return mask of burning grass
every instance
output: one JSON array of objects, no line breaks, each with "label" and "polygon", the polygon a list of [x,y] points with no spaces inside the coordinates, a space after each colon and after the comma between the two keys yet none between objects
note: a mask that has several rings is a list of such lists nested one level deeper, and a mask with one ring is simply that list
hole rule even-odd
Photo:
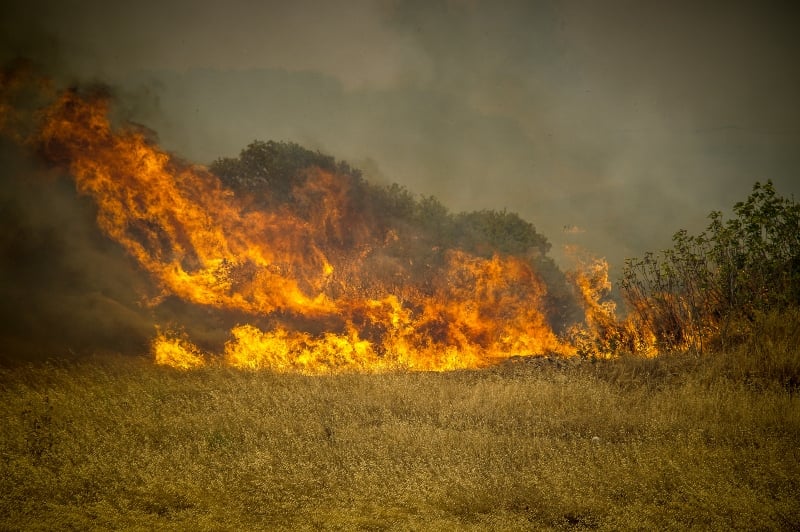
[{"label": "burning grass", "polygon": [[323,377],[244,371],[218,365],[187,372],[155,366],[146,358],[101,357],[75,362],[5,368],[0,375],[3,431],[0,435],[0,529],[107,529],[214,530],[392,529],[497,530],[595,528],[600,529],[798,529],[800,482],[800,416],[797,345],[775,319],[776,336],[757,340],[735,352],[700,358],[685,354],[650,359],[630,358],[595,362],[553,359],[517,359],[497,367],[464,371],[334,375]]}]

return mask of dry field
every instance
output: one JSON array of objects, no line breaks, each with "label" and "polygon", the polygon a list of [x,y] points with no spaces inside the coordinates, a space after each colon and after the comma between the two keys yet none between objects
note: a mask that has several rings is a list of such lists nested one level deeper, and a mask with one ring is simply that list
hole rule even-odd
[{"label": "dry field", "polygon": [[0,530],[324,530],[800,529],[800,408],[797,330],[774,323],[769,335],[730,353],[704,357],[676,355],[650,360],[623,358],[614,361],[571,363],[521,359],[501,367],[474,371],[316,377],[239,371],[216,366],[185,372],[155,366],[148,358],[101,356],[70,362],[7,366],[0,370]]}]

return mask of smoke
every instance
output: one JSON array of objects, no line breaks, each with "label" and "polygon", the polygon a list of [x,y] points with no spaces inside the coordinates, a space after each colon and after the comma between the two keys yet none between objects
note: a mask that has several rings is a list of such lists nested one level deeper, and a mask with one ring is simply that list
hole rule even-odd
[{"label": "smoke", "polygon": [[[771,178],[783,193],[800,193],[795,169],[800,165],[797,95],[799,91],[797,8],[784,2],[729,2],[723,7],[697,2],[644,3],[621,0],[522,2],[452,1],[256,2],[240,1],[221,4],[174,2],[6,2],[0,22],[0,54],[26,54],[65,77],[106,80],[135,96],[126,104],[133,119],[158,130],[165,148],[202,163],[233,154],[253,140],[290,140],[355,162],[374,159],[373,172],[424,194],[434,194],[454,211],[505,207],[530,220],[554,240],[556,255],[562,243],[579,242],[618,265],[627,257],[669,245],[670,234],[679,228],[701,229],[710,210],[724,210],[746,194],[754,181]],[[582,235],[562,233],[564,225],[587,228]]]},{"label": "smoke", "polygon": [[[206,164],[219,156],[232,156],[254,139],[292,140],[363,166],[366,178],[400,182],[414,192],[436,195],[451,210],[508,209],[531,221],[554,242],[552,255],[563,262],[561,244],[579,243],[619,267],[625,257],[668,246],[671,233],[680,228],[701,229],[710,210],[724,210],[746,195],[754,181],[771,178],[783,195],[799,194],[800,136],[796,95],[799,91],[797,8],[781,2],[729,2],[722,8],[701,3],[552,2],[358,1],[345,3],[240,1],[206,6],[184,1],[127,3],[11,0],[0,7],[0,63],[18,56],[31,57],[61,85],[103,79],[117,86],[116,121],[136,121],[159,131],[161,146],[188,159]],[[2,155],[2,183],[4,334],[14,338],[58,336],[51,344],[78,349],[93,324],[107,324],[108,345],[133,345],[152,334],[152,324],[186,312],[199,324],[197,335],[217,344],[228,327],[169,297],[154,309],[142,302],[139,287],[149,281],[94,226],[94,207],[85,199],[77,199],[69,182],[30,162],[13,144],[5,143]]]},{"label": "smoke", "polygon": [[6,361],[70,357],[100,352],[147,353],[157,325],[181,328],[202,348],[219,349],[228,337],[230,328],[245,317],[233,311],[223,315],[192,305],[173,296],[163,295],[151,279],[119,245],[101,232],[97,224],[97,208],[92,200],[77,193],[72,177],[38,161],[20,145],[4,139],[0,143],[0,302],[0,360]]},{"label": "smoke", "polygon": [[[38,358],[67,357],[107,351],[140,354],[147,351],[157,324],[172,324],[187,316],[200,345],[211,342],[221,346],[228,329],[218,328],[217,319],[174,298],[162,296],[152,281],[119,246],[100,231],[97,222],[97,205],[89,198],[78,194],[73,178],[58,167],[44,161],[37,145],[29,140],[37,133],[40,107],[48,102],[57,84],[51,78],[42,78],[30,60],[16,59],[7,64],[0,73],[0,337],[0,360],[5,362]],[[124,122],[130,108],[121,105],[115,114],[116,121]],[[93,85],[92,91],[111,92],[108,87]]]},{"label": "smoke", "polygon": [[101,350],[141,352],[153,330],[153,320],[139,302],[146,281],[114,244],[102,236],[96,228],[92,203],[77,197],[72,182],[48,169],[34,163],[17,146],[4,141],[0,147],[0,299],[0,333],[3,359],[61,356]]}]

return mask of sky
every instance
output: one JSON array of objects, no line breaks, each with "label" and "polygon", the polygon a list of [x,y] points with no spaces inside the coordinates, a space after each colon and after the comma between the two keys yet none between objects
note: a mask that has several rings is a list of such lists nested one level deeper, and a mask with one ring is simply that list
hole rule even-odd
[{"label": "sky", "polygon": [[780,194],[800,196],[800,10],[794,2],[567,0],[537,1],[425,0],[176,1],[5,0],[0,7],[0,60],[28,56],[64,82],[106,82],[115,88],[124,116],[157,131],[162,146],[183,158],[205,165],[220,156],[235,156],[253,140],[289,140],[350,162],[374,182],[399,182],[414,193],[437,196],[450,210],[509,209],[533,223],[553,244],[552,256],[561,261],[564,244],[576,244],[608,260],[617,271],[625,258],[669,247],[671,234],[683,227],[695,233],[707,225],[706,215],[745,199],[756,181],[773,180]]}]

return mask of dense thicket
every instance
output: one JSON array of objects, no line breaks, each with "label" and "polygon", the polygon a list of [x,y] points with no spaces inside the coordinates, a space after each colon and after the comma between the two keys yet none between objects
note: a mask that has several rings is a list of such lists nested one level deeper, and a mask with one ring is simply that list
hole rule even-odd
[{"label": "dense thicket", "polygon": [[[423,284],[431,269],[443,266],[446,250],[458,248],[480,257],[490,257],[496,253],[524,257],[543,278],[548,286],[547,306],[549,322],[558,330],[579,318],[580,313],[572,291],[564,275],[547,254],[551,244],[531,223],[508,211],[486,210],[453,214],[436,197],[415,195],[399,184],[381,185],[368,182],[357,169],[328,155],[312,151],[290,142],[253,141],[234,158],[219,158],[210,165],[210,170],[237,194],[253,202],[254,208],[289,208],[299,212],[307,198],[307,181],[317,168],[334,174],[344,185],[348,207],[383,240],[381,256],[401,260],[413,278]],[[351,244],[346,237],[339,244],[343,246]]]},{"label": "dense thicket", "polygon": [[692,236],[684,229],[673,235],[673,247],[658,253],[648,253],[643,258],[627,260],[623,273],[622,286],[624,295],[638,318],[654,332],[660,348],[706,350],[734,343],[756,332],[765,314],[786,311],[800,306],[800,205],[792,198],[778,196],[772,181],[762,184],[757,182],[747,200],[734,205],[732,219],[724,220],[721,212],[712,212],[707,230]]}]

